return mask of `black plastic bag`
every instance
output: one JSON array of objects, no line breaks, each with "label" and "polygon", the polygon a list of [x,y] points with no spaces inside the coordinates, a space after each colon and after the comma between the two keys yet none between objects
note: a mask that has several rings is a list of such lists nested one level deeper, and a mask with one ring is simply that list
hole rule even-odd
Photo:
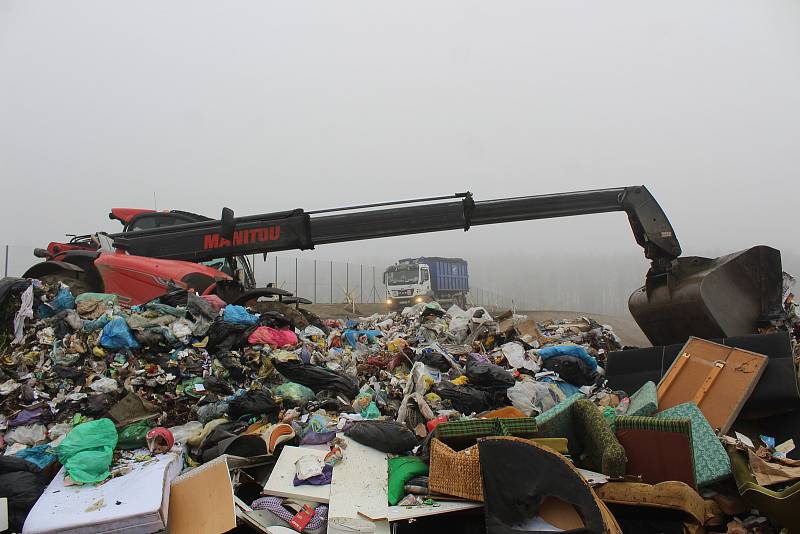
[{"label": "black plastic bag", "polygon": [[495,399],[490,393],[476,387],[468,386],[458,386],[448,381],[443,381],[433,386],[432,390],[443,399],[450,401],[454,409],[466,414],[474,412],[478,413],[492,409],[495,405]]},{"label": "black plastic bag", "polygon": [[229,395],[233,393],[233,388],[224,382],[220,380],[214,376],[208,376],[203,379],[203,385],[207,391],[225,396]]},{"label": "black plastic bag", "polygon": [[283,362],[273,359],[273,365],[280,374],[289,380],[307,386],[316,393],[322,390],[330,390],[342,394],[350,401],[358,395],[358,385],[355,380],[344,373],[334,371],[318,366],[304,363],[294,360]]},{"label": "black plastic bag", "polygon": [[229,323],[218,317],[211,325],[208,331],[208,339],[207,350],[211,353],[218,351],[227,351],[234,350],[243,346],[247,345],[247,338],[257,326]]},{"label": "black plastic bag", "polygon": [[110,395],[103,393],[91,395],[82,402],[82,409],[85,414],[91,416],[98,416],[103,413],[104,413],[112,406],[113,399]]},{"label": "black plastic bag", "polygon": [[[0,335],[7,335],[13,338],[14,332],[14,327],[13,320],[19,309],[21,302],[20,295],[27,289],[31,282],[27,279],[8,277],[0,278]],[[37,302],[35,297],[33,303]]]},{"label": "black plastic bag", "polygon": [[573,385],[577,386],[592,385],[599,374],[592,372],[591,367],[584,361],[577,357],[567,355],[553,356],[543,361],[544,368],[558,373],[563,380]]},{"label": "black plastic bag", "polygon": [[163,329],[160,327],[154,327],[139,331],[133,331],[134,337],[139,344],[144,347],[157,348],[161,347],[165,349],[169,345],[163,334]]},{"label": "black plastic bag", "polygon": [[0,456],[0,497],[8,498],[8,509],[9,527],[11,532],[21,532],[26,518],[31,509],[47,487],[47,483],[36,465],[23,459],[12,456]]},{"label": "black plastic bag", "polygon": [[223,367],[228,371],[230,378],[238,382],[244,381],[247,368],[243,365],[239,356],[235,353],[224,351],[217,353],[216,357]]},{"label": "black plastic bag", "polygon": [[160,303],[175,307],[187,305],[188,297],[188,292],[186,289],[176,286],[171,286],[167,292],[159,296],[157,299]]},{"label": "black plastic bag", "polygon": [[233,419],[237,419],[244,415],[258,415],[276,413],[280,409],[270,391],[268,390],[250,390],[243,395],[236,398],[229,403],[228,412],[229,416]]},{"label": "black plastic bag", "polygon": [[279,311],[270,310],[262,313],[259,319],[259,325],[280,329],[293,327],[293,320]]},{"label": "black plastic bag", "polygon": [[356,422],[345,434],[357,442],[386,453],[399,454],[412,449],[419,443],[413,432],[404,425],[395,421],[373,420]]},{"label": "black plastic bag", "polygon": [[452,368],[445,356],[432,350],[423,350],[422,354],[415,360],[443,372],[447,372]]},{"label": "black plastic bag", "polygon": [[515,384],[514,378],[507,370],[500,366],[485,362],[481,362],[470,359],[467,364],[465,373],[471,384],[477,386],[504,391]]},{"label": "black plastic bag", "polygon": [[62,365],[53,365],[52,370],[56,376],[63,379],[67,379],[72,380],[78,382],[83,382],[86,378],[86,373],[79,368],[70,367]]}]

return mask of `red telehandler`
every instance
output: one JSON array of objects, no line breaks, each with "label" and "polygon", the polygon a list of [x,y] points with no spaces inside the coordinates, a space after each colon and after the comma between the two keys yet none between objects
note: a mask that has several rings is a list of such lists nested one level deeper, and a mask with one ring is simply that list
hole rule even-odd
[{"label": "red telehandler", "polygon": [[690,335],[707,338],[717,338],[751,334],[784,318],[782,302],[782,272],[780,251],[763,245],[719,258],[681,257],[681,249],[671,225],[658,203],[644,185],[627,187],[480,201],[475,201],[470,193],[306,212],[301,209],[234,218],[233,211],[225,207],[219,220],[181,211],[158,212],[148,210],[114,209],[109,216],[124,224],[122,233],[76,236],[67,243],[51,243],[46,250],[37,249],[34,254],[46,260],[28,269],[24,277],[58,280],[70,285],[74,292],[101,291],[118,294],[125,305],[134,305],[149,301],[175,286],[190,288],[202,294],[216,294],[228,303],[248,303],[265,296],[282,298],[292,294],[274,287],[257,288],[246,255],[293,249],[311,249],[317,245],[401,235],[450,230],[468,230],[471,226],[617,211],[626,212],[636,240],[651,264],[643,286],[629,297],[630,312],[654,346],[682,342]]}]

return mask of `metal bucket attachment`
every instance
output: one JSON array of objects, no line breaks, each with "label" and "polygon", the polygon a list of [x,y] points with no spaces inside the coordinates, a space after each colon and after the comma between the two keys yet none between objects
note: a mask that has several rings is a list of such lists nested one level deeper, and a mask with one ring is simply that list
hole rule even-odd
[{"label": "metal bucket attachment", "polygon": [[753,334],[757,330],[783,318],[782,295],[782,270],[780,250],[762,245],[715,259],[696,257],[681,257],[674,261],[671,272],[649,276],[645,284],[629,297],[629,309],[633,317],[653,345],[665,345],[685,342],[690,335],[707,339]]}]

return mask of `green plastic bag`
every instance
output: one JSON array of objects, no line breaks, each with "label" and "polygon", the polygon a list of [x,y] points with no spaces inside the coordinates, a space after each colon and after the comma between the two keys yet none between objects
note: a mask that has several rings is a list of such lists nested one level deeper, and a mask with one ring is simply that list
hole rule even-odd
[{"label": "green plastic bag", "polygon": [[119,430],[116,448],[122,450],[128,450],[147,447],[146,436],[151,428],[150,422],[146,420],[127,425]]},{"label": "green plastic bag", "polygon": [[415,476],[428,474],[429,469],[427,464],[419,458],[415,456],[400,456],[388,460],[388,496],[389,504],[393,506],[397,504],[405,495],[404,485]]},{"label": "green plastic bag", "polygon": [[360,413],[363,419],[377,419],[381,417],[381,414],[375,402],[370,402],[368,406],[361,411]]},{"label": "green plastic bag", "polygon": [[99,483],[110,476],[109,470],[112,460],[113,451],[117,443],[118,437],[114,423],[107,418],[86,422],[75,427],[54,450],[71,479],[80,483]]},{"label": "green plastic bag", "polygon": [[293,382],[288,382],[274,388],[273,391],[274,395],[282,398],[283,404],[288,407],[299,407],[304,405],[308,402],[315,399],[314,391],[306,386]]}]

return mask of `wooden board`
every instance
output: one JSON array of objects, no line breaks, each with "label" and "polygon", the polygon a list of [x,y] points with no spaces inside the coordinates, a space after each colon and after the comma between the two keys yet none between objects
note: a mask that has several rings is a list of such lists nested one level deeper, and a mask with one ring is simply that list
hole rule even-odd
[{"label": "wooden board", "polygon": [[764,372],[769,360],[767,356],[697,338],[691,337],[658,385],[658,401],[659,411],[687,402],[694,402],[715,430],[727,433]]},{"label": "wooden board", "polygon": [[[328,451],[317,448],[304,447],[284,446],[276,464],[265,485],[262,494],[268,495],[293,498],[321,503],[329,503],[332,485],[317,486],[305,484],[298,486],[293,485],[296,460],[310,454],[323,460]],[[334,477],[338,467],[337,465],[334,469]]]},{"label": "wooden board", "polygon": [[171,485],[168,530],[172,534],[218,534],[236,528],[236,517],[234,505],[234,496],[228,467],[225,457],[219,457],[173,480]]},{"label": "wooden board", "polygon": [[368,533],[389,533],[388,510],[388,471],[386,454],[358,443],[349,438],[345,437],[347,445],[343,450],[344,454],[343,460],[335,466],[331,486],[328,520],[328,534],[359,532]]},{"label": "wooden board", "polygon": [[437,506],[389,506],[388,511],[387,518],[390,522],[415,518],[430,516],[447,513],[465,510],[483,508],[483,503],[470,501],[456,502],[441,502],[437,501]]}]

